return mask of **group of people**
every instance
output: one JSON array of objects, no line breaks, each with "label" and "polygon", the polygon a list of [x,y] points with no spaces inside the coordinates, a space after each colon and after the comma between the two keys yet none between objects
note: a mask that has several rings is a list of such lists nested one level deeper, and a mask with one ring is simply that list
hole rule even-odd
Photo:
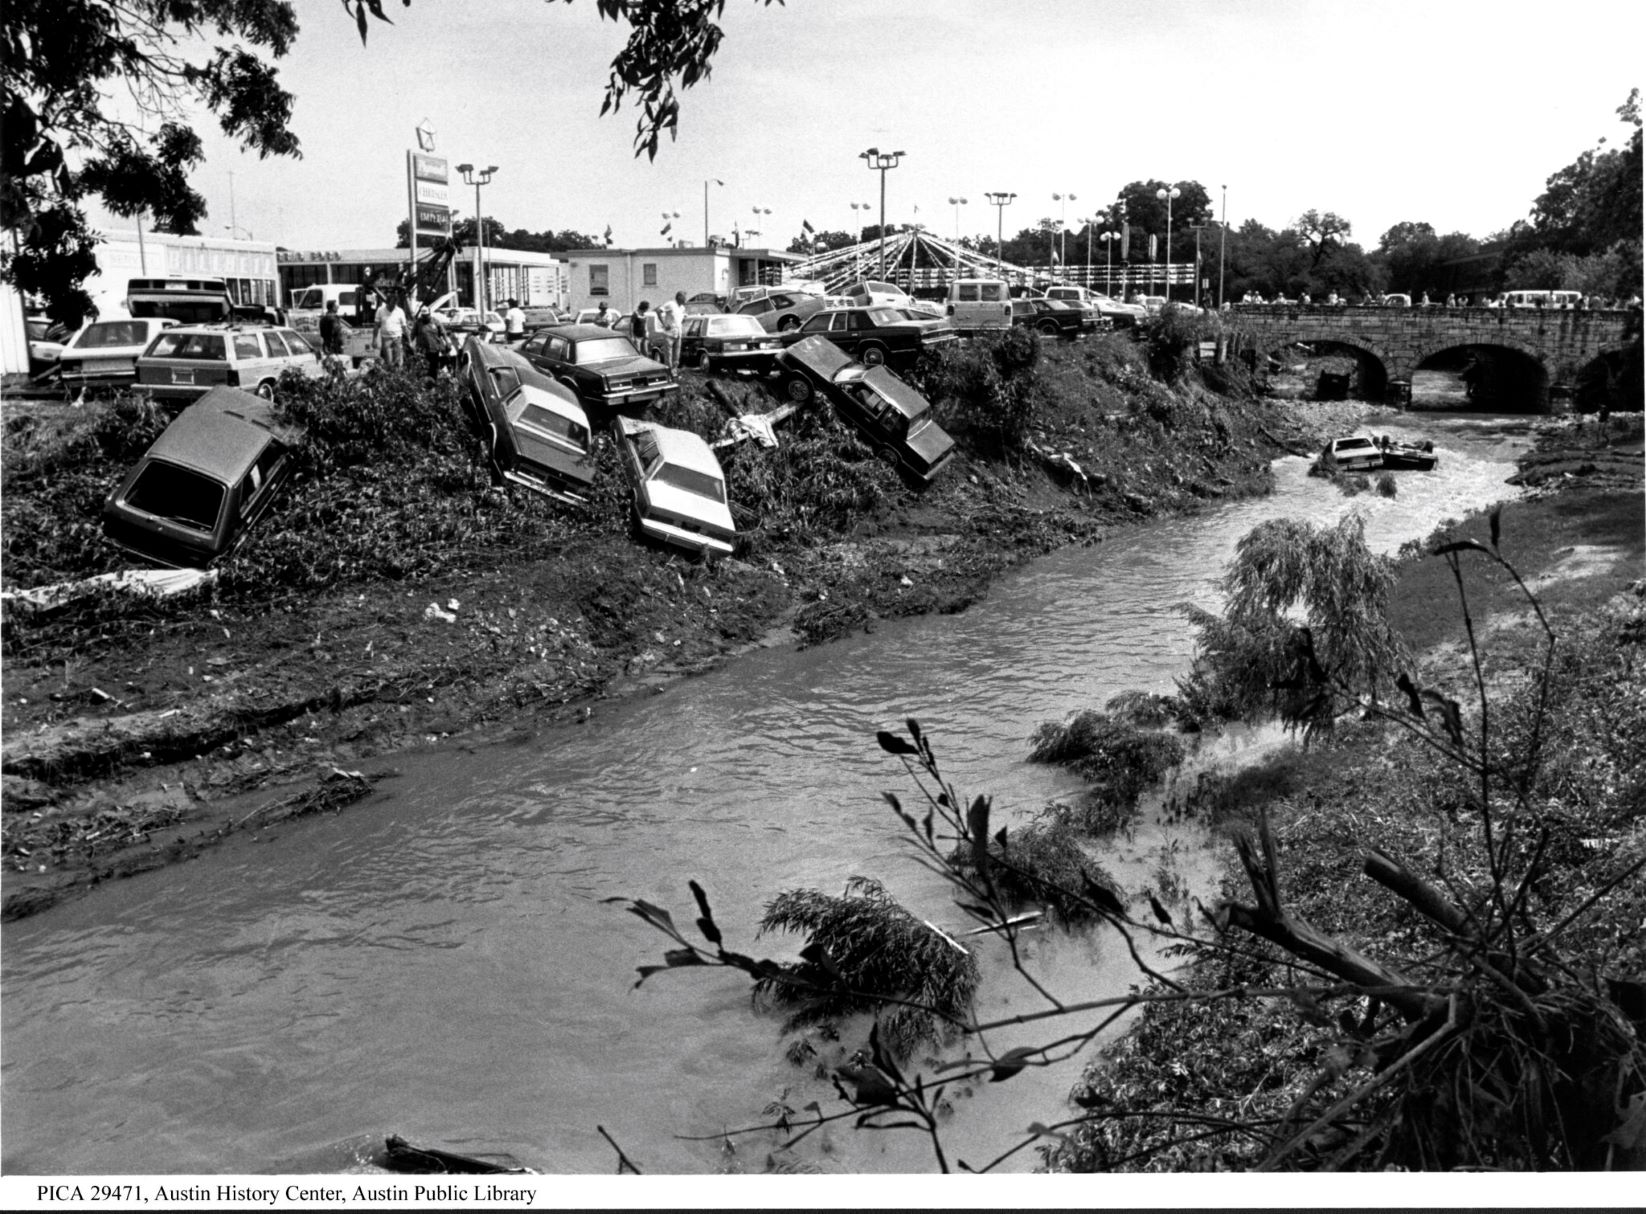
[{"label": "group of people", "polygon": [[[644,351],[676,372],[679,368],[686,299],[684,292],[677,292],[673,299],[667,299],[654,310],[648,300],[642,300],[628,319],[628,333],[637,350]],[[602,300],[593,322],[610,328],[617,318]]]}]

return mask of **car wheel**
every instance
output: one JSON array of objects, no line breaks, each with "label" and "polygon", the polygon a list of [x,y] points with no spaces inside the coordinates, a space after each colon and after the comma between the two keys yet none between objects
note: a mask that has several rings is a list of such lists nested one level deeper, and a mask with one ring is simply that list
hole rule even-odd
[{"label": "car wheel", "polygon": [[1040,324],[1039,329],[1040,333],[1046,336],[1053,337],[1057,336],[1059,331],[1055,322],[1047,321]]},{"label": "car wheel", "polygon": [[789,332],[795,330],[800,326],[800,322],[799,318],[791,315],[782,318],[778,324],[778,332]]},{"label": "car wheel", "polygon": [[893,446],[879,446],[876,450],[876,458],[893,470],[896,471],[900,469],[902,460],[899,453]]},{"label": "car wheel", "polygon": [[263,399],[272,401],[275,396],[275,385],[273,380],[264,380],[259,383],[255,390],[255,394]]},{"label": "car wheel", "polygon": [[886,361],[886,350],[880,345],[871,343],[859,348],[859,361],[865,365],[870,367],[883,365]]},{"label": "car wheel", "polygon": [[804,377],[797,374],[786,378],[783,387],[784,396],[791,402],[798,404],[804,404],[812,399],[814,392],[813,384]]},{"label": "car wheel", "polygon": [[707,349],[699,352],[696,362],[697,370],[707,373],[711,369],[712,361]]}]

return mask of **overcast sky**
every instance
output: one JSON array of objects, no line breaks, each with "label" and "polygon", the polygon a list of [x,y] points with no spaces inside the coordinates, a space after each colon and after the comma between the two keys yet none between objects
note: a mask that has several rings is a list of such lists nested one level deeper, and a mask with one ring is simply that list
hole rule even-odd
[{"label": "overcast sky", "polygon": [[[997,219],[984,191],[1015,191],[1004,218],[1007,233],[1066,212],[1071,226],[1133,179],[1199,180],[1216,201],[1226,184],[1228,219],[1283,227],[1309,208],[1339,212],[1368,249],[1392,223],[1414,219],[1483,237],[1524,216],[1549,175],[1604,137],[1617,144],[1627,132],[1614,113],[1640,79],[1646,4],[1601,0],[1375,0],[792,0],[785,6],[727,0],[723,42],[709,81],[683,93],[679,137],[650,162],[632,155],[633,113],[598,116],[609,65],[628,28],[599,20],[593,0],[420,0],[386,6],[396,24],[374,23],[364,47],[336,0],[296,0],[303,30],[280,72],[293,93],[304,159],[260,161],[206,131],[207,160],[194,179],[212,209],[207,231],[222,232],[231,221],[261,239],[300,249],[386,247],[405,212],[404,153],[424,117],[435,129],[439,155],[500,168],[482,204],[509,228],[613,230],[617,245],[659,245],[663,211],[679,211],[675,234],[702,241],[706,178],[712,231],[726,233],[734,217],[781,248],[808,218],[817,229],[850,227],[853,201],[879,211],[878,179],[857,156],[870,145],[907,154],[887,178],[887,218],[953,234],[957,217],[947,198],[964,195],[960,231],[993,234]],[[472,214],[474,192],[456,182],[454,204]]]}]

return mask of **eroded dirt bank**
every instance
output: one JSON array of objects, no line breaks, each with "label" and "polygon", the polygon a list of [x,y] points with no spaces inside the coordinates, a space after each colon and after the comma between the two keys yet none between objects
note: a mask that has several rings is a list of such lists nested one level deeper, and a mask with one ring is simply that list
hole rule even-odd
[{"label": "eroded dirt bank", "polygon": [[[258,570],[287,568],[269,554],[303,550],[302,534],[259,534],[225,567],[219,587],[186,601],[143,606],[107,602],[51,616],[7,614],[4,701],[4,917],[15,919],[103,881],[190,857],[235,831],[260,830],[307,813],[336,812],[365,793],[399,751],[461,733],[481,744],[568,720],[599,728],[600,702],[710,668],[755,644],[818,642],[891,616],[964,609],[1006,568],[1061,544],[1099,542],[1111,529],[1268,489],[1267,462],[1282,451],[1307,449],[1342,421],[1342,409],[1215,393],[1197,380],[1165,389],[1118,340],[1047,349],[1040,365],[1036,420],[1022,452],[986,457],[957,420],[964,453],[936,487],[916,495],[838,434],[847,462],[810,473],[860,478],[854,506],[824,514],[808,503],[761,514],[745,557],[704,566],[631,541],[610,501],[572,518],[504,495],[447,465],[415,502],[392,483],[392,461],[299,484],[290,508],[293,519],[335,518],[371,536],[374,523],[331,502],[339,487],[409,519],[461,511],[461,525],[419,531],[406,549],[327,574],[324,586],[256,585]],[[105,493],[119,460],[83,441],[76,460],[39,461],[38,452],[93,422],[7,409],[6,529],[66,525],[46,510]],[[94,519],[76,518],[75,575],[119,566],[98,550]],[[703,380],[691,376],[670,422],[693,424],[716,414]],[[8,541],[7,586],[37,584],[49,561]],[[733,381],[714,392],[755,408],[764,394],[759,385]]]}]

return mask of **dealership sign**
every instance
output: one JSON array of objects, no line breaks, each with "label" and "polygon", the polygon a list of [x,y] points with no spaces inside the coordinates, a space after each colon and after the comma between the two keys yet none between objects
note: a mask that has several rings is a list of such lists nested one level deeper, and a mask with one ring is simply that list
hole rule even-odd
[{"label": "dealership sign", "polygon": [[[449,236],[452,228],[449,191],[449,162],[443,157],[407,150],[408,211],[415,239],[410,242],[414,250],[418,243],[415,236],[426,235]],[[432,145],[432,138],[426,144]]]}]

